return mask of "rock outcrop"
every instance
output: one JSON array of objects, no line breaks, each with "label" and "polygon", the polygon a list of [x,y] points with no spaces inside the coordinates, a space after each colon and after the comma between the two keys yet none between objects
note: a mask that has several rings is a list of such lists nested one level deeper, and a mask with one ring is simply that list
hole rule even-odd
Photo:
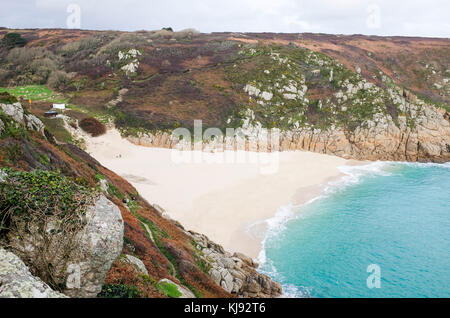
[{"label": "rock outcrop", "polygon": [[9,116],[15,121],[22,124],[24,123],[24,112],[22,106],[19,102],[15,102],[17,103],[9,104],[0,104],[0,108],[5,114]]},{"label": "rock outcrop", "polygon": [[422,114],[416,118],[415,124],[409,124],[405,117],[398,116],[397,123],[389,115],[366,122],[365,127],[359,127],[353,132],[336,129],[328,131],[312,130],[302,130],[287,134],[283,134],[280,139],[281,150],[290,150],[297,149],[335,155],[349,159],[368,160],[382,160],[424,162],[445,162],[450,161],[450,123],[436,109],[429,107],[422,107]]},{"label": "rock outcrop", "polygon": [[[26,114],[20,102],[10,104],[0,104],[0,108],[5,114],[5,115],[9,116],[17,123],[24,126],[27,130],[33,130],[43,135],[44,135],[44,129],[45,127],[41,120],[35,116],[31,114]],[[0,121],[0,135],[5,127],[4,123]]]},{"label": "rock outcrop", "polygon": [[[287,131],[281,131],[278,136],[279,140],[278,147],[279,151],[303,150],[339,156],[347,159],[366,160],[378,160],[424,162],[445,162],[450,161],[450,126],[449,113],[444,110],[427,105],[415,106],[409,103],[409,111],[414,112],[416,116],[412,122],[405,116],[398,116],[395,120],[389,115],[379,115],[359,126],[353,132],[336,127],[325,130],[310,128],[303,128]],[[140,133],[136,136],[127,136],[129,141],[138,145],[149,147],[176,148],[180,146],[179,140],[165,131],[153,134]],[[267,145],[267,138],[261,140],[261,136],[266,136],[261,127],[256,127],[244,129],[245,134],[254,144],[247,142],[241,147],[237,139],[227,142],[225,147],[230,150],[243,149],[248,150],[252,149],[264,152],[271,150]],[[224,149],[224,145],[219,141],[209,143],[203,144],[203,151],[220,151]]]},{"label": "rock outcrop", "polygon": [[148,271],[146,268],[144,263],[138,258],[134,256],[130,255],[123,255],[125,256],[121,258],[121,261],[126,264],[130,264],[135,268],[136,272],[142,275],[148,275]]},{"label": "rock outcrop", "polygon": [[[67,244],[61,244],[57,242],[63,242],[65,238],[58,238],[48,243],[48,236],[40,235],[33,230],[19,238],[13,230],[8,233],[8,243],[12,250],[16,252],[32,268],[40,266],[36,262],[42,261],[42,253],[50,249],[52,253],[44,256],[49,261],[56,272],[65,274],[53,277],[54,283],[60,286],[65,286],[63,293],[71,297],[85,298],[96,297],[100,293],[105,278],[113,263],[122,251],[124,227],[122,216],[119,208],[110,201],[103,195],[98,195],[93,204],[87,207],[84,219],[85,226],[77,233],[67,233],[71,235],[68,239],[74,243],[70,253],[66,253]],[[48,223],[48,232],[52,232],[52,222]],[[28,224],[30,229],[38,228],[32,224]],[[60,259],[62,255],[69,255],[64,259]]]},{"label": "rock outcrop", "polygon": [[216,284],[220,286],[225,290],[240,297],[261,298],[272,298],[281,296],[282,292],[282,288],[280,284],[271,280],[268,276],[262,274],[257,271],[258,265],[251,258],[239,253],[231,254],[225,251],[222,246],[216,244],[211,241],[204,235],[192,232],[188,232],[195,242],[202,258],[210,267],[209,274]]},{"label": "rock outcrop", "polygon": [[33,130],[38,132],[43,135],[44,135],[44,131],[45,127],[41,120],[35,116],[31,114],[27,114],[29,115],[24,115],[24,123],[25,123],[28,130]]},{"label": "rock outcrop", "polygon": [[77,258],[71,260],[71,264],[78,264],[80,272],[80,285],[73,288],[66,289],[64,293],[72,297],[94,297],[101,292],[101,288],[105,278],[114,261],[120,254],[123,244],[124,225],[121,213],[118,207],[108,200],[105,196],[101,195],[92,207],[88,208],[86,214],[87,224],[81,234],[81,252]]},{"label": "rock outcrop", "polygon": [[32,275],[30,271],[20,258],[12,253],[0,248],[0,298],[66,298],[67,296],[53,290],[39,278]]}]

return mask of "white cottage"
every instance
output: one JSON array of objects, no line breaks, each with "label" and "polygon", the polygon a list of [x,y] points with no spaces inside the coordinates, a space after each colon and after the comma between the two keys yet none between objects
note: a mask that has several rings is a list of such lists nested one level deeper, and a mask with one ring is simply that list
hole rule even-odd
[{"label": "white cottage", "polygon": [[53,109],[57,109],[64,110],[66,108],[66,104],[53,104]]}]

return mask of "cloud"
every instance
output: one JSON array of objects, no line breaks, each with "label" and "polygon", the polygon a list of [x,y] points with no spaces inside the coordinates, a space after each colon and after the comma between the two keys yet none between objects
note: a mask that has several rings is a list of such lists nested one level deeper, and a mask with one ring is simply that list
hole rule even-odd
[{"label": "cloud", "polygon": [[[81,7],[82,29],[114,29],[131,31],[145,29],[150,30],[170,26],[176,29],[195,28],[203,32],[237,31],[246,32],[321,32],[325,33],[430,36],[449,37],[450,33],[447,14],[450,10],[450,3],[446,0],[430,0],[426,1],[416,0],[311,0],[228,0],[224,1],[202,0],[126,0],[119,1],[94,0],[23,0],[2,4],[0,15],[0,26],[15,28],[23,28],[66,27],[67,7],[71,2],[77,4]],[[368,16],[374,12],[367,9],[374,5],[379,8],[379,19]],[[379,21],[379,25],[368,23],[368,19]]]}]

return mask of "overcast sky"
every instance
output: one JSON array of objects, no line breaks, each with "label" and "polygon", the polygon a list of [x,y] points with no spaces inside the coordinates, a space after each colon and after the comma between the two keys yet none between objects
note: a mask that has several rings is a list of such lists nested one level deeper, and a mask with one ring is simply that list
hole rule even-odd
[{"label": "overcast sky", "polygon": [[12,28],[66,28],[79,26],[83,29],[116,30],[134,31],[139,30],[154,30],[169,26],[177,30],[188,28],[194,28],[202,32],[227,31],[254,32],[316,32],[338,34],[363,34],[450,37],[450,0],[270,0],[125,0],[119,1],[103,0],[1,0],[0,26]]}]

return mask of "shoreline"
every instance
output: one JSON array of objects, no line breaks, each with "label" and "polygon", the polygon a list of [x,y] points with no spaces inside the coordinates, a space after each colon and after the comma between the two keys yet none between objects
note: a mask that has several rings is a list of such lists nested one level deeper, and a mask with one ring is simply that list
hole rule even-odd
[{"label": "shoreline", "polygon": [[[277,170],[270,174],[263,173],[261,163],[267,161],[267,154],[243,152],[248,161],[228,163],[207,163],[219,159],[224,153],[202,153],[204,162],[176,163],[173,159],[172,149],[150,148],[136,145],[121,137],[117,130],[112,129],[102,136],[85,138],[88,152],[104,166],[114,171],[129,181],[148,202],[161,206],[171,218],[179,222],[188,229],[204,234],[230,252],[240,252],[256,259],[261,251],[266,232],[264,228],[255,228],[254,224],[264,224],[266,220],[273,218],[281,207],[291,204],[296,206],[301,205],[320,195],[329,182],[345,176],[338,168],[347,165],[358,165],[360,162],[323,154],[300,151],[293,151],[276,153]],[[257,159],[252,162],[249,158]]]}]

